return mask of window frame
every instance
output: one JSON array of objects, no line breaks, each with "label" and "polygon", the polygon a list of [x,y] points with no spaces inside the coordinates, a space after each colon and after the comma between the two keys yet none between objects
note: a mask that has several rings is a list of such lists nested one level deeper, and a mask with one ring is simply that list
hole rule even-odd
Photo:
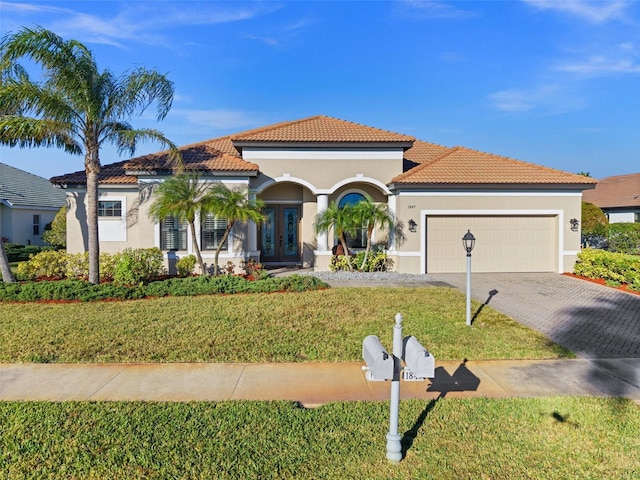
[{"label": "window frame", "polygon": [[[173,216],[169,216],[160,221],[160,249],[164,251],[188,251],[188,222],[185,220],[180,220]],[[171,248],[169,248],[169,234],[171,234]]]},{"label": "window frame", "polygon": [[[122,218],[122,200],[98,200],[98,218]],[[105,204],[112,204],[106,208]]]},{"label": "window frame", "polygon": [[[201,250],[206,251],[215,251],[219,246],[219,242],[223,236],[227,226],[227,218],[208,213],[202,220],[200,226],[200,240]],[[228,237],[222,245],[221,249],[228,248]],[[210,223],[214,226],[209,227]]]},{"label": "window frame", "polygon": [[41,215],[39,214],[33,214],[33,219],[32,217],[33,223],[33,235],[37,235],[36,236],[41,234]]}]

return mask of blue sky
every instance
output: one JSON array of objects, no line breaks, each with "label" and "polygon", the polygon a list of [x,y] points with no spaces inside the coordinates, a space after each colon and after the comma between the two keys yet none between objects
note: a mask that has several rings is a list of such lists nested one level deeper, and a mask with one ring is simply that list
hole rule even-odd
[{"label": "blue sky", "polygon": [[[17,31],[21,26],[41,25],[66,38],[80,40],[94,51],[100,68],[121,73],[141,65],[166,73],[175,84],[174,108],[163,122],[155,123],[152,112],[131,120],[134,126],[158,128],[174,142],[183,145],[273,123],[316,115],[326,115],[414,136],[420,139],[448,146],[460,145],[572,172],[588,172],[596,178],[640,171],[640,2],[632,0],[589,1],[571,0],[453,1],[261,1],[257,2],[171,1],[34,1],[28,2],[0,1],[0,25],[2,33]],[[83,159],[54,149],[12,149],[1,147],[0,161],[47,178],[83,169]],[[100,158],[104,165],[124,159],[107,147]],[[137,154],[159,150],[158,145],[145,145]]]}]

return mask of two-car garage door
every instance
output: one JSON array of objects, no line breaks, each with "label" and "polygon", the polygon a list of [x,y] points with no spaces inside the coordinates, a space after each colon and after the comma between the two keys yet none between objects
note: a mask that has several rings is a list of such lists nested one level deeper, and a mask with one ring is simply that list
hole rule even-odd
[{"label": "two-car garage door", "polygon": [[477,240],[472,254],[472,272],[538,272],[557,271],[558,247],[557,216],[553,215],[530,216],[492,215],[471,216],[461,215],[426,215],[426,273],[453,273],[466,271],[466,257],[461,238],[469,229]]}]

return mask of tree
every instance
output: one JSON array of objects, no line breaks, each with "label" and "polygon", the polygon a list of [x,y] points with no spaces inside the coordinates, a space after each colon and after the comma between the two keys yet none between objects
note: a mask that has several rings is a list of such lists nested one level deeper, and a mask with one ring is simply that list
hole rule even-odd
[{"label": "tree", "polygon": [[66,247],[66,217],[67,207],[65,206],[58,211],[52,222],[46,225],[42,234],[41,237],[44,241],[55,247]]},{"label": "tree", "polygon": [[251,220],[257,223],[261,223],[264,219],[262,209],[264,205],[262,201],[258,199],[251,201],[248,197],[246,190],[242,188],[231,189],[219,182],[212,190],[213,201],[208,212],[226,220],[226,229],[216,249],[214,260],[214,274],[218,274],[219,255],[224,244],[228,239],[230,233],[236,222],[244,222]]},{"label": "tree", "polygon": [[200,181],[199,175],[192,173],[181,173],[162,182],[154,191],[154,200],[150,206],[149,215],[159,221],[163,220],[167,217],[172,216],[179,220],[186,221],[189,226],[192,238],[192,245],[202,274],[206,272],[197,240],[197,236],[195,228],[195,220],[198,216],[201,221],[211,208],[214,198],[211,190],[206,183]]},{"label": "tree", "polygon": [[349,251],[346,242],[346,234],[355,235],[358,228],[362,228],[362,223],[360,223],[354,211],[354,206],[346,203],[342,208],[336,202],[331,202],[326,209],[317,216],[315,227],[317,233],[322,232],[328,232],[332,227],[337,236],[342,247],[350,270],[353,270],[349,255]]},{"label": "tree", "polygon": [[[178,148],[156,129],[135,129],[128,123],[132,116],[139,116],[151,105],[156,103],[156,120],[161,121],[170,110],[173,98],[173,83],[160,73],[140,67],[125,75],[116,76],[109,70],[100,71],[92,52],[77,40],[66,41],[52,32],[39,27],[34,29],[24,28],[17,33],[5,36],[0,45],[0,143],[13,147],[58,147],[73,155],[83,155],[87,185],[86,196],[89,261],[89,281],[97,284],[99,279],[98,194],[98,175],[100,171],[100,148],[107,143],[115,145],[119,153],[134,154],[139,141],[154,140],[169,148],[171,161],[180,163]],[[43,81],[32,81],[25,68],[20,63],[22,59],[41,68]]]},{"label": "tree", "polygon": [[7,283],[16,282],[11,271],[4,244],[5,243],[4,238],[0,238],[0,271],[2,275],[2,280]]},{"label": "tree", "polygon": [[582,235],[606,235],[606,228],[608,224],[608,219],[602,210],[594,204],[587,202],[582,202],[582,210],[581,214],[582,228]]},{"label": "tree", "polygon": [[365,198],[358,202],[353,208],[353,215],[357,223],[367,230],[367,243],[364,258],[360,270],[365,268],[371,247],[373,232],[377,227],[387,228],[390,232],[394,227],[394,218],[387,204],[375,203],[369,195],[365,195]]}]

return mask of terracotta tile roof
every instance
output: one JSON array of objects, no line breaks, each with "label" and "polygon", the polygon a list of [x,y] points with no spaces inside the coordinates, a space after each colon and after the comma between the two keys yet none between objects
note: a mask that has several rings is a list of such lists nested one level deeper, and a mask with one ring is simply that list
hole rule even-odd
[{"label": "terracotta tile roof", "polygon": [[427,163],[440,157],[453,149],[452,148],[439,145],[418,140],[416,140],[411,148],[404,152],[404,158],[417,164]]},{"label": "terracotta tile roof", "polygon": [[[127,162],[125,161],[115,163],[106,165],[102,165],[98,177],[99,184],[137,184],[137,177],[134,176],[126,175],[124,165]],[[81,185],[86,184],[86,174],[84,170],[50,178],[50,183],[61,185]]]},{"label": "terracotta tile roof", "polygon": [[510,158],[478,151],[462,147],[456,147],[447,151],[440,157],[422,164],[392,179],[390,183],[403,184],[594,184],[595,180],[586,177],[516,160]]},{"label": "terracotta tile roof", "polygon": [[[253,171],[257,172],[259,169],[258,165],[243,160],[237,156],[223,151],[218,147],[227,148],[230,152],[232,149],[228,137],[201,142],[179,148],[186,170],[205,172],[206,171],[240,171],[244,172]],[[176,167],[171,164],[168,152],[154,153],[132,159],[125,163],[125,169],[132,171],[172,170]]]},{"label": "terracotta tile roof", "polygon": [[391,132],[326,116],[316,116],[295,121],[284,122],[243,132],[231,136],[231,140],[235,142],[288,142],[295,143],[302,142],[335,143],[368,142],[383,143],[411,142],[416,139],[411,136]]},{"label": "terracotta tile roof", "polygon": [[583,201],[592,203],[601,208],[630,207],[636,207],[640,206],[640,173],[609,177],[599,180],[595,189],[583,192]]},{"label": "terracotta tile roof", "polygon": [[[242,160],[228,137],[224,137],[185,146],[180,148],[186,170],[201,172],[214,171],[258,172],[258,165]],[[149,172],[161,170],[171,170],[175,168],[170,164],[168,152],[165,151],[142,156],[116,163],[101,166],[99,177],[99,184],[136,184],[138,180],[134,172]],[[57,184],[86,184],[86,175],[84,171],[80,171],[52,178],[51,182]]]}]

